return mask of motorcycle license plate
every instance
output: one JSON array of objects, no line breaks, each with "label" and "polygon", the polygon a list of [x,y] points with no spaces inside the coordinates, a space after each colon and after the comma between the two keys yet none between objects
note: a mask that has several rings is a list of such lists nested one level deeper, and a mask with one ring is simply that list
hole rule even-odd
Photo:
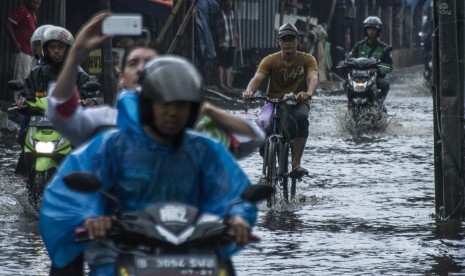
[{"label": "motorcycle license plate", "polygon": [[31,116],[29,124],[29,126],[40,127],[52,127],[53,125],[49,120],[47,117],[43,116]]},{"label": "motorcycle license plate", "polygon": [[369,77],[370,75],[370,71],[368,70],[354,70],[352,73],[352,77]]},{"label": "motorcycle license plate", "polygon": [[194,256],[139,256],[135,257],[135,265],[138,271],[142,275],[164,275],[168,276],[183,275],[218,275],[219,267],[217,259],[214,255],[196,255]]}]

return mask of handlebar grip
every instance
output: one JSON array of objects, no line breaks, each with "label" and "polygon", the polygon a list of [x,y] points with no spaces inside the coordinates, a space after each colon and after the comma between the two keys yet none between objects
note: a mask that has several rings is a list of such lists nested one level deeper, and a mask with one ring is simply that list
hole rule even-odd
[{"label": "handlebar grip", "polygon": [[83,227],[79,227],[75,229],[75,233],[76,239],[74,239],[78,242],[86,241],[90,239],[89,238],[87,230]]}]

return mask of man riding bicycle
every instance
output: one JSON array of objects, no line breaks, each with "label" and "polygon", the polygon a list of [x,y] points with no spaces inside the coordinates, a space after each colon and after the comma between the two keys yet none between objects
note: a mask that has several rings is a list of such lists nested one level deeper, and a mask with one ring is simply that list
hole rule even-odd
[{"label": "man riding bicycle", "polygon": [[297,137],[294,138],[292,144],[292,165],[293,173],[300,175],[308,174],[308,170],[301,166],[301,160],[308,135],[310,102],[318,83],[318,69],[316,59],[310,54],[298,51],[297,48],[301,40],[297,28],[288,22],[280,27],[278,33],[278,44],[281,50],[265,57],[261,62],[254,76],[250,81],[246,90],[242,95],[245,100],[250,99],[265,78],[269,77],[267,93],[267,98],[281,98],[286,94],[293,91],[299,101],[295,107],[295,113],[297,122],[299,127]]}]

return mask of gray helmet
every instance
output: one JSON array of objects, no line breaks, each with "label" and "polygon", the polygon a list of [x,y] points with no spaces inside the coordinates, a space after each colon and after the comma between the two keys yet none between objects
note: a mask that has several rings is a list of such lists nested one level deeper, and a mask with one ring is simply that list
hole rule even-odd
[{"label": "gray helmet", "polygon": [[297,38],[301,37],[299,35],[298,29],[292,24],[288,23],[286,23],[279,28],[278,33],[278,38],[280,38],[287,35],[291,35],[297,37]]},{"label": "gray helmet", "polygon": [[183,57],[172,55],[167,55],[160,57],[156,57],[147,63],[139,79],[140,88],[141,110],[141,123],[146,124],[151,123],[152,116],[151,107],[148,111],[148,102],[158,101],[167,103],[177,101],[188,101],[194,103],[189,121],[186,127],[192,127],[197,118],[200,107],[204,100],[204,93],[202,77],[194,65],[189,61]]},{"label": "gray helmet", "polygon": [[48,54],[48,50],[47,49],[49,42],[54,41],[59,41],[67,45],[67,51],[72,46],[74,42],[74,38],[72,34],[66,29],[62,27],[56,26],[54,26],[49,28],[44,32],[43,37],[41,42],[42,52],[43,50],[44,59],[46,62],[50,62],[50,58]]},{"label": "gray helmet", "polygon": [[367,35],[366,30],[369,27],[375,27],[378,31],[378,36],[379,36],[382,30],[382,21],[376,16],[370,16],[366,18],[363,23],[363,28],[365,33],[365,37]]},{"label": "gray helmet", "polygon": [[62,27],[56,26],[52,26],[54,27],[49,28],[44,32],[43,37],[41,42],[42,48],[45,53],[46,47],[46,46],[51,40],[59,41],[69,46],[72,46],[74,42],[74,38],[72,34],[66,29]]},{"label": "gray helmet", "polygon": [[197,103],[202,103],[204,99],[204,92],[202,86],[202,78],[198,71],[191,62],[179,56],[167,55],[162,57],[158,57],[153,59],[147,63],[140,77],[139,82],[141,86],[141,97],[153,101],[171,102],[176,101],[189,101]]},{"label": "gray helmet", "polygon": [[48,24],[46,25],[42,25],[37,28],[36,29],[32,35],[30,39],[30,43],[31,49],[33,52],[35,58],[38,59],[39,59],[39,55],[38,57],[34,50],[36,46],[41,46],[41,42],[45,31],[51,27],[55,26],[53,25]]}]

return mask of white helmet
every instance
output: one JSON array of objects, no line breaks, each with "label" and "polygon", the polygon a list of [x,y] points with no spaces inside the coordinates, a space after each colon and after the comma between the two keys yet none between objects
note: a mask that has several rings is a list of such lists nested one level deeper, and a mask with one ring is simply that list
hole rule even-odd
[{"label": "white helmet", "polygon": [[41,41],[41,45],[45,60],[49,60],[48,53],[48,49],[47,51],[48,43],[51,41],[59,41],[65,44],[66,44],[68,49],[72,46],[74,42],[74,38],[72,34],[66,29],[62,27],[56,26],[54,26],[49,28],[44,32],[43,37]]},{"label": "white helmet", "polygon": [[39,60],[39,56],[35,53],[34,49],[38,46],[41,46],[41,42],[43,38],[43,36],[46,30],[52,27],[54,27],[54,25],[46,24],[48,25],[42,25],[37,28],[36,29],[32,35],[30,39],[30,43],[31,49],[33,52],[35,58]]}]

